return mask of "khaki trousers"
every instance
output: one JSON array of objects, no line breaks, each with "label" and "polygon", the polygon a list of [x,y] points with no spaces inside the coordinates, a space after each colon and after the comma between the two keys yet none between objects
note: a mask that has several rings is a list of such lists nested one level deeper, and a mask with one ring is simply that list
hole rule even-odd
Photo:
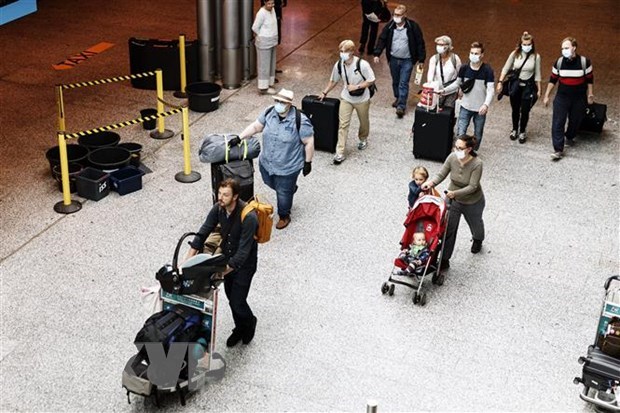
[{"label": "khaki trousers", "polygon": [[370,99],[360,103],[353,104],[347,101],[341,99],[339,110],[339,125],[338,140],[336,150],[337,154],[344,155],[352,113],[354,109],[358,116],[360,125],[358,135],[359,140],[364,141],[368,138],[370,125],[369,118]]}]

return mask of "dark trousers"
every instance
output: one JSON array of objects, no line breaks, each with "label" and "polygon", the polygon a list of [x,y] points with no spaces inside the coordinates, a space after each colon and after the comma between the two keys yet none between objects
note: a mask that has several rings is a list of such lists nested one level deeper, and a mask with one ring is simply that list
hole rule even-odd
[{"label": "dark trousers", "polygon": [[[587,105],[587,99],[585,95],[574,96],[562,94],[556,94],[553,104],[552,131],[552,139],[553,147],[555,152],[561,152],[564,150],[565,138],[571,140],[575,138],[578,129],[583,119]],[[568,118],[568,125],[566,128],[566,122]]]},{"label": "dark trousers", "polygon": [[529,119],[529,115],[532,107],[532,99],[524,97],[526,86],[519,86],[519,91],[515,95],[510,97],[510,101],[512,110],[512,129],[521,133],[525,133]]},{"label": "dark trousers", "polygon": [[255,323],[255,318],[249,305],[247,300],[253,276],[256,270],[256,266],[249,268],[244,268],[234,271],[226,276],[224,282],[225,292],[229,302],[235,326],[234,331],[244,334],[250,333],[254,329]]},{"label": "dark trousers", "polygon": [[362,14],[362,27],[360,39],[360,47],[359,52],[362,54],[365,46],[368,54],[373,54],[374,49],[377,37],[379,24],[371,21],[367,19],[363,12]]},{"label": "dark trousers", "polygon": [[474,240],[484,241],[485,235],[484,222],[482,217],[485,206],[485,200],[484,195],[480,200],[473,204],[463,204],[455,200],[451,201],[449,212],[449,219],[448,226],[446,230],[445,244],[443,250],[442,260],[446,260],[451,258],[454,248],[461,215],[463,215],[469,227]]}]

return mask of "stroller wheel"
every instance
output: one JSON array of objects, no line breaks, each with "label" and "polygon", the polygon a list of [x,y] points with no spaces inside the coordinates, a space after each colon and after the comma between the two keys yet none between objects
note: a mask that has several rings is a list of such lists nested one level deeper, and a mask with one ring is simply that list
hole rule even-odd
[{"label": "stroller wheel", "polygon": [[435,284],[439,286],[442,286],[444,283],[445,279],[445,275],[442,273],[440,273],[437,277]]},{"label": "stroller wheel", "polygon": [[437,278],[438,278],[436,273],[435,272],[432,276],[431,281],[433,285],[437,284]]},{"label": "stroller wheel", "polygon": [[391,296],[393,296],[394,295],[395,285],[393,284],[392,283],[389,287],[388,295]]},{"label": "stroller wheel", "polygon": [[419,303],[420,299],[420,297],[417,292],[415,294],[414,292],[413,301],[414,305],[417,305]]},{"label": "stroller wheel", "polygon": [[424,306],[426,303],[426,293],[422,293],[419,301],[420,306]]},{"label": "stroller wheel", "polygon": [[386,294],[389,290],[390,287],[389,286],[387,282],[384,282],[381,287],[381,292],[382,294]]}]

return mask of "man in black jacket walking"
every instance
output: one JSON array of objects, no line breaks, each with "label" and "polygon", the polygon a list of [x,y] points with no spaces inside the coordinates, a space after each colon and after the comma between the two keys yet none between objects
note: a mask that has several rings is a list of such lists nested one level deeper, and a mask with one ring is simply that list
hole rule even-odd
[{"label": "man in black jacket walking", "polygon": [[393,21],[387,24],[382,31],[374,51],[374,62],[379,63],[379,57],[384,49],[386,50],[386,57],[388,61],[392,78],[392,86],[395,99],[392,106],[396,108],[396,113],[399,118],[403,118],[407,104],[409,89],[409,83],[414,64],[418,64],[418,71],[423,70],[426,54],[423,36],[420,26],[412,20],[406,17],[406,6],[399,4],[395,9],[393,15]]},{"label": "man in black jacket walking", "polygon": [[218,203],[212,207],[194,239],[190,243],[191,248],[187,254],[186,259],[203,250],[205,240],[219,224],[221,228],[222,241],[220,245],[222,252],[228,259],[228,265],[223,273],[225,290],[233,316],[235,327],[226,343],[228,347],[236,346],[241,340],[246,345],[253,339],[255,331],[257,320],[247,302],[247,298],[252,280],[257,268],[257,243],[254,236],[258,227],[258,219],[254,211],[249,213],[241,221],[241,212],[247,203],[238,199],[240,188],[239,183],[233,179],[226,179],[220,183],[218,190]]}]

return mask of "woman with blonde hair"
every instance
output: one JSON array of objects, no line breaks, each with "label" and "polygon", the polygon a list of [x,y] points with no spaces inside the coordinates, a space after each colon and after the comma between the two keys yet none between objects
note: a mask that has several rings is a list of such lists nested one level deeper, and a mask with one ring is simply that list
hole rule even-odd
[{"label": "woman with blonde hair", "polygon": [[[461,64],[461,60],[458,55],[453,52],[452,40],[448,35],[443,35],[435,38],[436,50],[437,54],[431,56],[428,66],[427,82],[438,82],[441,90],[456,80],[458,73],[458,69]],[[457,96],[457,90],[449,95],[443,95],[440,97],[439,104],[440,107],[454,107]]]},{"label": "woman with blonde hair", "polygon": [[357,149],[362,150],[367,149],[370,127],[369,113],[370,103],[370,94],[369,87],[374,84],[375,76],[370,64],[366,61],[354,55],[355,43],[351,40],[343,40],[339,46],[339,60],[334,64],[329,82],[319,96],[320,101],[324,99],[331,90],[342,80],[343,88],[340,95],[338,140],[333,164],[339,165],[345,160],[345,151],[353,110],[357,113],[359,120],[358,142]]},{"label": "woman with blonde hair", "polygon": [[507,75],[511,70],[515,72],[514,80],[510,80],[514,85],[509,85],[508,90],[512,111],[512,130],[509,136],[511,140],[517,140],[521,143],[525,143],[527,138],[526,131],[530,110],[541,95],[541,57],[535,50],[535,45],[533,36],[525,31],[520,38],[515,50],[511,52],[502,70],[496,87],[498,94],[498,100],[502,95],[502,90],[506,89],[503,84]]}]

